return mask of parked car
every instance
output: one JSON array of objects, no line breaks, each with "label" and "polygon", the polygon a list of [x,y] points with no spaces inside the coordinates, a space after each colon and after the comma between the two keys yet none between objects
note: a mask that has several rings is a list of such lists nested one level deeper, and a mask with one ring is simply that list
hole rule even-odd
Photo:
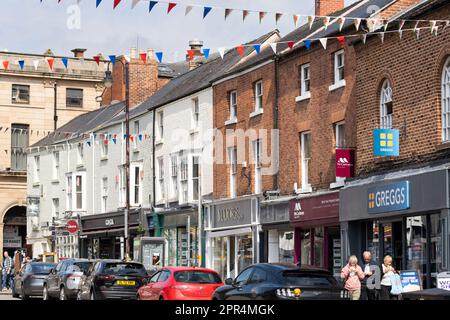
[{"label": "parked car", "polygon": [[142,263],[134,262],[125,262],[121,260],[100,260],[93,265],[82,278],[79,292],[77,298],[79,300],[92,300],[115,299],[136,299],[138,288],[144,285],[149,276],[145,268]]},{"label": "parked car", "polygon": [[202,268],[176,267],[165,267],[152,276],[146,285],[142,286],[138,291],[137,296],[138,300],[211,300],[214,291],[219,287],[224,285],[218,273],[213,270]]},{"label": "parked car", "polygon": [[32,296],[42,296],[43,292],[43,287],[44,281],[50,272],[56,265],[55,263],[35,262],[31,262],[25,264],[17,274],[15,275],[12,290],[12,296],[15,298],[21,297],[24,301],[25,300]]},{"label": "parked car", "polygon": [[347,291],[339,284],[329,271],[311,267],[301,267],[291,264],[279,264],[263,263],[250,266],[244,269],[234,280],[230,278],[225,281],[226,285],[219,288],[214,292],[213,300],[248,300],[252,299],[265,300],[335,300],[348,299]]},{"label": "parked car", "polygon": [[82,275],[88,270],[91,263],[88,259],[66,259],[59,262],[51,271],[44,281],[43,294],[43,300],[49,300],[55,298],[62,300],[76,299],[79,290],[80,282]]}]

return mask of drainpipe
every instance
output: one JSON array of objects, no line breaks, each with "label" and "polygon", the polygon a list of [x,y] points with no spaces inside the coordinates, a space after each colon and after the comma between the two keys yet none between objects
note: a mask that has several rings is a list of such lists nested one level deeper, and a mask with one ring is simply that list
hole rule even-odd
[{"label": "drainpipe", "polygon": [[[156,140],[155,127],[156,122],[155,117],[156,112],[154,109],[152,112],[152,170],[153,174],[152,179],[152,193],[153,197],[152,201],[153,207],[154,209],[156,206],[156,178],[155,161],[156,163],[155,156],[155,138]],[[160,236],[160,231],[161,233],[159,222],[159,220],[157,226],[158,230],[155,230],[155,236]],[[153,216],[156,217],[156,215]]]},{"label": "drainpipe", "polygon": [[[278,54],[275,54],[274,61],[274,79],[275,89],[274,98],[273,119],[273,129],[278,131],[279,127],[279,122],[278,120],[279,116],[278,111],[279,113],[279,107],[278,103],[279,97],[279,91],[278,70],[279,58]],[[279,190],[278,171],[277,169],[277,173],[273,176],[273,183],[275,190]],[[277,157],[279,158],[279,149]],[[273,159],[273,154],[272,157]]]},{"label": "drainpipe", "polygon": [[54,89],[54,118],[53,116],[54,122],[54,131],[58,130],[57,129],[57,123],[58,119],[57,110],[57,84],[55,80]]}]

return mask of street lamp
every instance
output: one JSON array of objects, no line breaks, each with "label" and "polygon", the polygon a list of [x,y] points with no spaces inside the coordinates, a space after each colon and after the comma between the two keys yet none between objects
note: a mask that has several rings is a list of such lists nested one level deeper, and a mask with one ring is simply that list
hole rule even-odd
[{"label": "street lamp", "polygon": [[[126,204],[124,212],[124,233],[125,251],[124,258],[127,259],[130,257],[129,229],[128,224],[129,219],[130,203],[130,195],[129,180],[130,172],[129,174],[130,164],[130,146],[129,139],[130,135],[129,120],[129,76],[128,63],[124,63],[121,58],[115,61],[119,61],[124,67],[125,89],[125,115],[126,137],[126,159],[124,168],[125,170],[126,200]],[[109,60],[107,69],[103,82],[106,88],[111,88],[113,84],[113,80],[112,73],[110,70],[110,66],[111,62]]]}]

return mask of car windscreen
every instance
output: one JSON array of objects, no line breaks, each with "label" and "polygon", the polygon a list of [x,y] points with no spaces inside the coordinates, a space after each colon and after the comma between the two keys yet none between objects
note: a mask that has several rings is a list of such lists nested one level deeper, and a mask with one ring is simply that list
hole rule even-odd
[{"label": "car windscreen", "polygon": [[186,283],[217,284],[221,283],[221,279],[216,273],[201,271],[177,271],[173,274],[176,282]]},{"label": "car windscreen", "polygon": [[49,274],[51,270],[51,269],[55,267],[55,264],[34,264],[36,265],[32,265],[31,273],[36,274]]},{"label": "car windscreen", "polygon": [[134,263],[106,263],[103,268],[103,273],[107,274],[116,275],[130,275],[147,276],[147,273],[143,265]]},{"label": "car windscreen", "polygon": [[282,273],[283,279],[285,283],[289,285],[309,287],[329,287],[336,286],[338,281],[330,275],[315,274],[311,274],[294,271],[286,271]]}]

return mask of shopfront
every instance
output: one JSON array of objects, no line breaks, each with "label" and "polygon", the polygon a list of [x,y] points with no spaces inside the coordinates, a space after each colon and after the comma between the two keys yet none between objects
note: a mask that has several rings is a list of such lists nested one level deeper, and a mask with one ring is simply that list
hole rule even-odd
[{"label": "shopfront", "polygon": [[260,223],[262,227],[262,233],[260,236],[260,262],[279,263],[295,263],[294,236],[294,227],[290,224],[289,217],[289,201],[294,197],[290,197],[285,199],[270,200],[266,201],[261,201],[260,212]]},{"label": "shopfront", "polygon": [[[111,213],[91,215],[81,217],[80,246],[81,244],[81,257],[92,259],[123,259],[123,255],[125,246],[124,239],[124,211]],[[128,223],[129,222],[130,251],[133,252],[132,247],[134,238],[139,234],[139,228],[141,213],[141,209],[130,210]]]},{"label": "shopfront", "polygon": [[339,275],[342,266],[341,261],[341,246],[339,222],[339,192],[328,192],[315,195],[301,196],[291,200],[289,214],[291,223],[295,229],[295,262],[301,265],[314,266],[330,270],[335,276]]},{"label": "shopfront", "polygon": [[198,213],[198,209],[195,207],[187,209],[174,210],[159,212],[158,211],[159,221],[162,221],[162,227],[161,236],[166,240],[165,265],[168,266],[198,266]]},{"label": "shopfront", "polygon": [[418,271],[422,276],[422,284],[424,288],[436,287],[436,274],[442,271],[448,271],[449,255],[448,248],[449,240],[448,236],[449,220],[449,182],[447,169],[437,169],[433,170],[429,168],[419,171],[399,172],[364,180],[356,180],[347,184],[340,194],[340,217],[343,242],[344,258],[354,254],[360,257],[362,251],[367,250],[371,251],[375,260],[380,264],[384,256],[389,255],[393,256],[394,267],[400,270],[411,270]]},{"label": "shopfront", "polygon": [[206,266],[215,270],[224,278],[236,277],[238,273],[251,264],[259,262],[259,239],[261,228],[258,220],[259,198],[254,197],[243,197],[239,199],[214,202],[205,206],[206,256]]}]

